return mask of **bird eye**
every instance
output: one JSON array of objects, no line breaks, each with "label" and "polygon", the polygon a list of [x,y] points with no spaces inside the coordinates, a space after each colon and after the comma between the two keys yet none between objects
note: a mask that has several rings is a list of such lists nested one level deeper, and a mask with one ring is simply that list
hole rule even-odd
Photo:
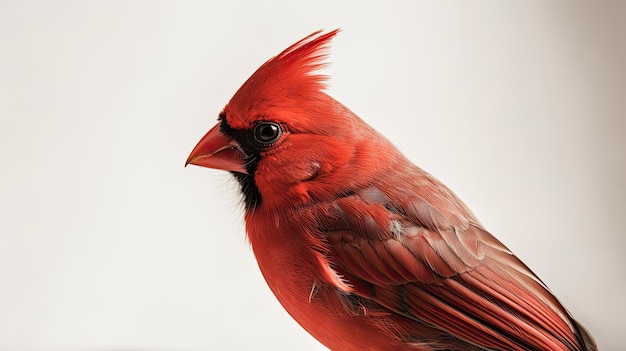
[{"label": "bird eye", "polygon": [[254,137],[256,141],[262,144],[269,144],[277,140],[281,136],[282,132],[280,125],[276,123],[270,122],[261,122],[255,126],[254,131]]}]

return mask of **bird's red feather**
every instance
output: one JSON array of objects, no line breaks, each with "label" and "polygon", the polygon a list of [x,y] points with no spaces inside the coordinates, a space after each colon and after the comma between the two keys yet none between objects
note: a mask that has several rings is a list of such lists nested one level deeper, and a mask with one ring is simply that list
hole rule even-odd
[{"label": "bird's red feather", "polygon": [[[584,328],[578,324],[536,275],[483,227],[463,203],[443,184],[407,160],[392,144],[345,107],[323,92],[325,77],[317,72],[324,64],[328,44],[338,31],[316,32],[296,43],[261,66],[236,93],[221,113],[218,136],[215,128],[191,153],[188,163],[218,154],[222,157],[237,155],[237,159],[202,163],[234,172],[247,198],[246,229],[259,266],[269,286],[283,306],[306,330],[332,350],[596,350],[595,342]],[[267,122],[281,132],[269,143],[255,141],[255,127]],[[232,165],[243,156],[247,157],[244,163]]]}]

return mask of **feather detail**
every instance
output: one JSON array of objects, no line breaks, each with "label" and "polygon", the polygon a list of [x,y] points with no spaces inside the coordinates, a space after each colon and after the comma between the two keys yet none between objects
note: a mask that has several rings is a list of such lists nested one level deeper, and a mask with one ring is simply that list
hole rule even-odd
[{"label": "feather detail", "polygon": [[337,29],[324,34],[320,31],[315,32],[292,45],[265,63],[253,73],[249,79],[241,86],[224,109],[224,113],[229,116],[238,116],[239,118],[228,118],[232,128],[248,128],[264,114],[271,114],[272,110],[279,108],[291,108],[316,103],[320,92],[324,89],[327,76],[316,73],[325,66],[324,60],[327,56],[328,43],[340,31]]},{"label": "feather detail", "polygon": [[[364,201],[357,194],[337,200],[330,207],[336,212],[322,230],[332,248],[330,253],[337,270],[347,277],[353,276],[360,284],[369,283],[375,292],[365,291],[362,296],[373,296],[372,300],[389,309],[422,323],[439,328],[464,341],[484,348],[510,350],[580,350],[573,321],[567,312],[539,279],[504,246],[483,229],[466,219],[464,228],[450,227],[435,220],[441,217],[434,207],[422,204],[410,217],[422,215],[426,218],[408,218],[369,198]],[[398,234],[392,225],[392,221],[400,222],[404,232]],[[356,284],[354,294],[361,294]],[[377,191],[370,189],[367,194]]]},{"label": "feather detail", "polygon": [[334,269],[330,265],[327,259],[323,255],[318,253],[317,258],[325,281],[331,284],[343,292],[348,293],[354,292],[352,286],[346,282],[342,276]]}]

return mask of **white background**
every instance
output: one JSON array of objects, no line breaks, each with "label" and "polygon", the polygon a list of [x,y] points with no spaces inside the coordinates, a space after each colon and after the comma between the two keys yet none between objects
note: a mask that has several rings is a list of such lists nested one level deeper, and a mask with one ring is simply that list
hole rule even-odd
[{"label": "white background", "polygon": [[227,173],[182,165],[195,143],[214,123],[218,112],[244,80],[267,59],[316,29],[344,29],[333,42],[330,93],[395,142],[408,157],[446,183],[472,208],[484,225],[521,257],[592,332],[602,351],[622,350],[626,311],[626,185],[626,3],[561,1],[393,2],[373,7],[362,2],[315,1],[301,6],[293,2],[89,1],[2,1],[0,8],[0,350],[324,350],[283,311],[265,285],[245,239],[237,190]]}]

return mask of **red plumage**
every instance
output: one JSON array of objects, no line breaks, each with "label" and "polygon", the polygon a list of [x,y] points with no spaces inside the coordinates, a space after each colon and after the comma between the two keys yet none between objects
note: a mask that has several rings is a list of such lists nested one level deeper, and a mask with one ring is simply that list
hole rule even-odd
[{"label": "red plumage", "polygon": [[596,350],[594,339],[568,312],[537,277],[501,243],[485,230],[465,205],[444,185],[409,161],[389,142],[344,106],[323,92],[325,77],[316,72],[323,66],[328,42],[337,34],[336,30],[323,34],[316,32],[294,44],[264,64],[243,84],[220,114],[219,122],[194,148],[186,163],[230,171],[240,183],[246,206],[246,229],[260,268],[270,288],[290,315],[324,345],[333,350]]}]

